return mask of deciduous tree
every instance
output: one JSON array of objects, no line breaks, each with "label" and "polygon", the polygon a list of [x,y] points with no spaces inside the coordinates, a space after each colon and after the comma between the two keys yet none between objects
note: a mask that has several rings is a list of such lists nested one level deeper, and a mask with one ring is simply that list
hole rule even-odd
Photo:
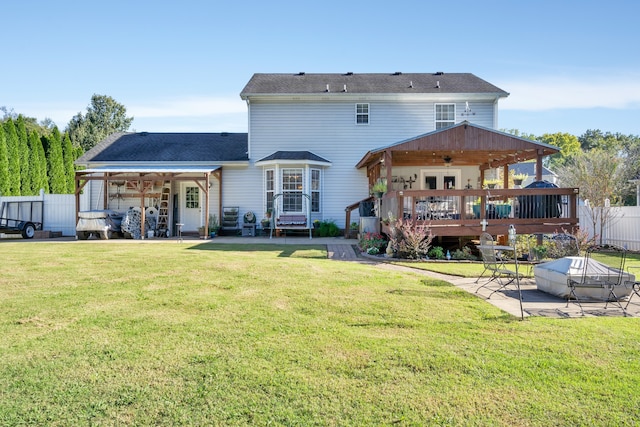
[{"label": "deciduous tree", "polygon": [[128,130],[134,118],[126,116],[126,108],[109,96],[94,94],[91,99],[91,105],[87,108],[87,112],[84,116],[80,113],[73,117],[69,123],[66,130],[68,132],[73,145],[80,146],[86,151],[93,147],[100,141],[112,133],[120,131],[124,132]]},{"label": "deciduous tree", "polygon": [[603,236],[602,232],[606,223],[614,218],[614,212],[611,207],[619,204],[626,184],[619,168],[620,160],[616,153],[608,150],[596,149],[581,153],[575,155],[568,161],[566,166],[559,171],[560,182],[562,186],[580,187],[580,197],[585,201],[585,205],[594,230],[594,234],[598,234],[601,244]]}]

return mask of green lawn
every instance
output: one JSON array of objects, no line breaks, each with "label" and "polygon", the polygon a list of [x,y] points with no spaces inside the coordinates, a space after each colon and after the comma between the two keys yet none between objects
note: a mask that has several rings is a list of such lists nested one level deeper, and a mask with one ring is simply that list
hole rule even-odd
[{"label": "green lawn", "polygon": [[640,326],[638,319],[618,317],[567,319],[531,318],[521,322],[477,298],[448,284],[413,273],[392,272],[369,265],[327,260],[324,247],[223,245],[212,243],[67,242],[16,242],[0,242],[2,265],[0,285],[0,425],[279,425],[358,426],[371,425],[632,426],[640,419]]}]

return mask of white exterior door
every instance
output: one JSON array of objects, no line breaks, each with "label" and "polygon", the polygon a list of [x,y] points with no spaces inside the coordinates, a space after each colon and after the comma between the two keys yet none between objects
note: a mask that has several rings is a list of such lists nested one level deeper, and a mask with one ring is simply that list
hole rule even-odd
[{"label": "white exterior door", "polygon": [[183,225],[182,230],[188,232],[197,230],[203,224],[202,219],[202,191],[194,182],[182,182],[180,185],[180,221]]},{"label": "white exterior door", "polygon": [[460,169],[444,168],[446,169],[437,169],[421,170],[421,190],[427,190],[431,189],[436,190],[462,188],[461,182],[461,173]]}]

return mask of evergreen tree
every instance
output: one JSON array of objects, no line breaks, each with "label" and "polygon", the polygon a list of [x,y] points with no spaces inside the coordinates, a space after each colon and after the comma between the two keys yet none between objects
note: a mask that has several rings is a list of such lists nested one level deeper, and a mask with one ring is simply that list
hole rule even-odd
[{"label": "evergreen tree", "polygon": [[0,125],[0,195],[9,195],[9,171],[7,147],[4,129],[4,127]]},{"label": "evergreen tree", "polygon": [[28,137],[26,128],[25,117],[21,115],[19,115],[16,121],[16,128],[18,139],[18,145],[20,156],[20,171],[21,184],[20,182],[21,195],[32,195],[32,176],[30,172]]},{"label": "evergreen tree", "polygon": [[68,133],[64,133],[62,146],[64,163],[66,182],[66,193],[71,194],[75,193],[75,171],[74,164],[75,156],[74,158],[75,151],[73,147]]},{"label": "evergreen tree", "polygon": [[19,150],[18,137],[13,120],[10,118],[4,123],[8,157],[8,165],[9,177],[8,175],[9,189],[7,195],[12,196],[17,196],[21,195],[20,188],[21,177],[20,176],[20,154]]},{"label": "evergreen tree", "polygon": [[38,187],[40,189],[44,189],[46,194],[50,193],[49,181],[48,176],[48,165],[45,146],[47,142],[47,138],[43,136],[44,137],[40,137],[37,146],[39,153],[38,157],[40,164],[40,181]]},{"label": "evergreen tree", "polygon": [[55,127],[52,132],[51,136],[47,140],[47,159],[48,169],[49,189],[52,194],[66,194],[66,180],[62,147],[62,137],[57,127]]},{"label": "evergreen tree", "polygon": [[41,143],[37,133],[34,129],[30,134],[28,139],[29,151],[30,177],[31,175],[30,186],[30,194],[39,194],[42,182],[42,174],[40,156]]}]

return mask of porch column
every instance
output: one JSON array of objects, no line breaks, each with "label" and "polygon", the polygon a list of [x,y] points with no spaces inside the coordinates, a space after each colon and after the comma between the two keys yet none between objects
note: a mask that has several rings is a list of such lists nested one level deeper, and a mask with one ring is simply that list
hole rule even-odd
[{"label": "porch column", "polygon": [[542,167],[543,152],[542,150],[538,150],[536,161],[536,181],[541,181],[542,179]]},{"label": "porch column", "polygon": [[387,191],[389,191],[391,183],[392,183],[392,160],[391,153],[389,150],[385,150],[384,155],[384,161],[386,169],[386,173]]}]

